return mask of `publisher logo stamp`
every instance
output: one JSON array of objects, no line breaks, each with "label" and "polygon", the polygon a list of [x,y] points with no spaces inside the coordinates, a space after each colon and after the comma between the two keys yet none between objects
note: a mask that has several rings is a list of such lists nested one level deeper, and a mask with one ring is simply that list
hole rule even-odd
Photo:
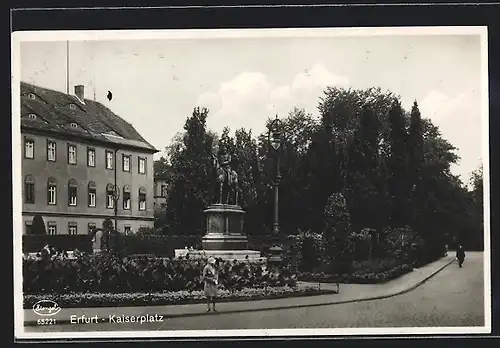
[{"label": "publisher logo stamp", "polygon": [[33,305],[33,312],[38,315],[41,316],[52,316],[60,312],[61,308],[57,303],[51,300],[40,300]]}]

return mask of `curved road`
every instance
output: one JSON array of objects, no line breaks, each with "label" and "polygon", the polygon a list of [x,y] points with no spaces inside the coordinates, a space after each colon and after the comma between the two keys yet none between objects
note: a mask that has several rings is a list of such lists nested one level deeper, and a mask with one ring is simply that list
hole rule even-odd
[{"label": "curved road", "polygon": [[[194,330],[235,329],[272,329],[295,328],[366,328],[383,327],[484,326],[484,292],[483,269],[483,254],[469,252],[462,269],[454,262],[421,286],[405,294],[386,299],[354,303],[292,309],[267,310],[243,313],[224,313],[224,303],[219,305],[219,314],[167,319],[163,323],[135,324],[111,324],[65,325],[45,327],[43,331],[105,331],[128,330]],[[27,327],[26,332],[41,332],[40,328]]]}]

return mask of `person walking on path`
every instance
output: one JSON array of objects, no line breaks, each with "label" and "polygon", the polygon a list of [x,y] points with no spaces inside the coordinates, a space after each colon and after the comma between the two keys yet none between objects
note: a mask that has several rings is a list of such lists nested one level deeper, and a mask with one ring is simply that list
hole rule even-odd
[{"label": "person walking on path", "polygon": [[458,260],[458,264],[460,268],[461,268],[465,258],[465,252],[462,245],[459,245],[459,246],[456,253],[456,259]]},{"label": "person walking on path", "polygon": [[211,310],[210,305],[212,302],[212,310],[216,311],[215,305],[216,301],[217,294],[218,280],[218,273],[215,267],[216,260],[212,257],[210,257],[206,265],[203,270],[202,280],[204,281],[204,292],[207,299],[207,313]]}]

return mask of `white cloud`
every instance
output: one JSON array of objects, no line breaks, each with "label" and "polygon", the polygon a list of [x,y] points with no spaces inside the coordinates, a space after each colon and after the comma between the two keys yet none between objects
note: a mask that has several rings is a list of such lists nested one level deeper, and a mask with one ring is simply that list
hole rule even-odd
[{"label": "white cloud", "polygon": [[419,106],[421,112],[424,116],[436,121],[445,121],[447,118],[452,116],[454,112],[456,112],[467,107],[468,97],[464,92],[453,97],[450,97],[439,91],[431,90],[422,101]]},{"label": "white cloud", "polygon": [[221,83],[218,91],[201,94],[197,101],[197,105],[204,106],[210,109],[210,115],[207,121],[209,128],[219,132],[226,125],[233,130],[241,127],[252,129],[254,134],[264,131],[265,120],[276,115],[284,116],[295,107],[304,108],[309,112],[315,114],[318,100],[326,86],[346,86],[349,82],[348,78],[334,74],[321,65],[317,64],[310,68],[299,73],[286,85],[276,85],[271,82],[266,75],[259,72],[244,72],[238,75],[232,80]]},{"label": "white cloud", "polygon": [[475,169],[478,164],[478,159],[481,155],[481,125],[480,102],[474,92],[468,93],[461,93],[454,96],[449,96],[442,92],[435,90],[431,90],[426,96],[419,105],[422,117],[430,118],[435,125],[438,126],[444,138],[448,140],[451,144],[458,148],[457,153],[462,157],[458,165],[452,166],[452,171],[466,181],[470,173]]}]

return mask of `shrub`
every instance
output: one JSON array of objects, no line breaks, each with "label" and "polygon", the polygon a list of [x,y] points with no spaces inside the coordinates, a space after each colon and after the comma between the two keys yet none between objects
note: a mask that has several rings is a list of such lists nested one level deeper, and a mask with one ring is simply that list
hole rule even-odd
[{"label": "shrub", "polygon": [[425,261],[423,260],[422,255],[425,251],[425,246],[423,241],[410,227],[406,227],[402,228],[386,228],[383,232],[383,238],[382,249],[385,257],[399,260],[403,260],[407,263],[412,264],[420,264]]},{"label": "shrub", "polygon": [[105,231],[109,231],[114,229],[114,225],[111,219],[109,218],[107,218],[103,221],[102,228]]},{"label": "shrub", "polygon": [[313,233],[309,231],[300,231],[296,234],[288,236],[288,247],[286,251],[286,259],[290,266],[299,271],[306,272],[316,271],[324,262],[325,254],[324,249],[323,236],[317,233]]},{"label": "shrub", "polygon": [[[99,254],[81,254],[75,259],[60,259],[38,260],[28,259],[23,261],[23,285],[25,293],[53,293],[86,292],[117,293],[122,292],[178,291],[182,290],[193,291],[203,289],[203,283],[201,279],[202,270],[205,265],[205,260],[189,260],[160,258],[143,256],[131,258],[123,258],[111,253],[104,252]],[[261,288],[281,286],[296,286],[296,277],[289,270],[269,271],[262,265],[245,262],[224,262],[220,259],[219,272],[219,278],[221,286],[231,291],[240,290],[244,288]]]},{"label": "shrub", "polygon": [[340,193],[333,193],[328,199],[325,209],[325,222],[323,232],[326,247],[330,260],[330,268],[332,273],[345,274],[349,272],[352,256],[353,243],[350,239],[351,233],[351,226],[350,217],[344,196]]},{"label": "shrub", "polygon": [[371,273],[358,272],[354,272],[346,277],[350,283],[355,283],[362,284],[367,283],[371,284],[382,283],[392,280],[412,271],[413,267],[407,264],[401,264],[394,267],[381,272]]},{"label": "shrub", "polygon": [[375,230],[370,228],[365,228],[358,232],[354,231],[351,234],[350,238],[353,244],[353,260],[360,261],[368,259],[370,257],[372,250],[371,251],[372,245],[372,236],[375,232]]},{"label": "shrub", "polygon": [[34,235],[46,235],[46,229],[43,217],[37,214],[33,217],[31,229],[31,234]]},{"label": "shrub", "polygon": [[335,274],[317,273],[300,273],[297,278],[302,281],[317,282],[345,282],[363,284],[374,284],[386,282],[401,276],[409,272],[414,268],[411,265],[402,263],[401,260],[391,259],[375,259],[361,262],[353,262],[350,275],[340,276]]},{"label": "shrub", "polygon": [[158,231],[153,228],[149,227],[140,227],[137,232],[137,236],[141,236],[141,237],[154,235],[158,235]]},{"label": "shrub", "polygon": [[124,248],[125,255],[142,254],[152,254],[157,256],[174,258],[174,249],[182,249],[187,246],[192,246],[198,249],[201,245],[201,238],[197,236],[179,236],[147,235],[133,234],[135,235],[129,235],[123,236]]},{"label": "shrub", "polygon": [[47,244],[52,247],[63,250],[74,250],[76,249],[87,252],[92,252],[92,244],[90,235],[22,235],[22,250],[29,253],[36,252],[40,252],[43,247]]}]

